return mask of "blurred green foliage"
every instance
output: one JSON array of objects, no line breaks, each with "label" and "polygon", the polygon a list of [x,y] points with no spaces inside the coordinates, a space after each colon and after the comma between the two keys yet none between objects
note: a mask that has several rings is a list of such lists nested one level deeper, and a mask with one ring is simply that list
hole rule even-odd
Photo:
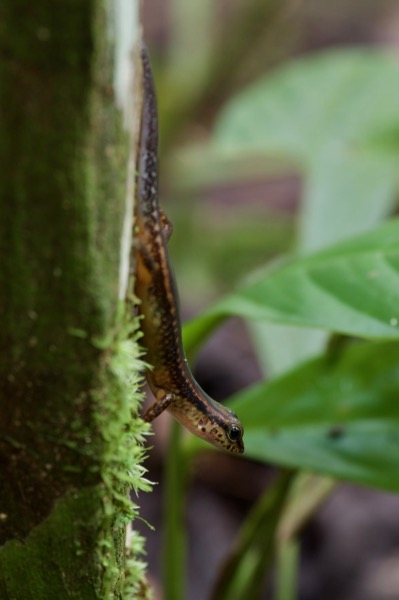
[{"label": "blurred green foliage", "polygon": [[[238,315],[250,322],[259,359],[272,378],[243,391],[229,401],[244,423],[247,456],[293,469],[303,469],[398,492],[395,457],[399,454],[399,421],[397,416],[399,339],[399,222],[394,219],[382,224],[395,211],[399,182],[397,163],[399,155],[399,65],[383,50],[358,47],[327,51],[301,57],[256,78],[254,82],[230,96],[220,108],[211,139],[198,145],[194,153],[186,146],[172,165],[172,177],[184,183],[169,208],[176,229],[170,247],[181,281],[189,281],[183,295],[197,305],[225,291],[223,296],[185,327],[185,348],[191,353],[227,316]],[[270,535],[264,545],[238,545],[233,558],[236,569],[227,583],[222,574],[213,599],[228,599],[231,589],[245,589],[246,597],[260,598],[259,573],[245,568],[254,552],[269,552]],[[290,177],[294,174],[301,177],[301,199],[298,214],[279,212],[267,200],[267,177]],[[244,195],[239,209],[222,187],[250,179],[265,179],[263,212],[256,211]],[[290,570],[291,590],[284,589],[284,598],[295,598],[295,563],[299,554],[291,539],[278,544],[279,568]],[[174,448],[169,460],[174,461],[183,450],[187,462],[205,447],[201,441],[191,437],[183,447]],[[288,495],[278,485],[271,493],[275,526]],[[187,475],[174,479],[168,492],[172,502],[183,493]],[[211,182],[220,191],[218,201],[211,207],[205,191]],[[270,513],[270,503],[261,499],[258,509],[265,516]],[[338,344],[328,344],[328,336],[338,334]],[[297,326],[295,333],[285,325]],[[251,527],[250,518],[242,531]]]}]

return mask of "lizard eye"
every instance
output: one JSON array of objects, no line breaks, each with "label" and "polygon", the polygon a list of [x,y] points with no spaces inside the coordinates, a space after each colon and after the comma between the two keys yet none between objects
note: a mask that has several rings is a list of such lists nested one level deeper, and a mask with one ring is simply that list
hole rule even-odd
[{"label": "lizard eye", "polygon": [[233,442],[235,442],[242,438],[242,433],[241,428],[235,425],[233,425],[228,428],[227,433],[228,438]]}]

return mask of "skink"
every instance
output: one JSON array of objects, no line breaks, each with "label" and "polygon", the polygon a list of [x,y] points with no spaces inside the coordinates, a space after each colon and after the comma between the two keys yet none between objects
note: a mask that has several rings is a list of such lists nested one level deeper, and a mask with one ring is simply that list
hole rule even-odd
[{"label": "skink", "polygon": [[143,318],[141,324],[147,362],[152,366],[146,373],[146,379],[156,399],[144,415],[145,421],[151,421],[165,410],[169,411],[181,424],[194,434],[216,446],[233,453],[242,453],[244,449],[242,425],[233,411],[210,398],[200,387],[192,375],[185,356],[182,341],[177,290],[169,259],[167,243],[173,229],[159,205],[158,196],[158,121],[156,96],[148,54],[143,48],[142,55],[143,81],[143,103],[138,158],[136,189],[134,253],[136,274],[135,285],[135,294],[139,300],[139,311]]}]

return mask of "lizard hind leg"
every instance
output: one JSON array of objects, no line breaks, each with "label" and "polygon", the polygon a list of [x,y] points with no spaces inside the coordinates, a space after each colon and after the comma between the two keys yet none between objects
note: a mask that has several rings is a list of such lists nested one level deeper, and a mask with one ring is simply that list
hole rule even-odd
[{"label": "lizard hind leg", "polygon": [[169,393],[165,393],[165,394],[159,397],[146,411],[143,416],[143,420],[147,422],[151,422],[169,407],[173,399],[173,394]]}]

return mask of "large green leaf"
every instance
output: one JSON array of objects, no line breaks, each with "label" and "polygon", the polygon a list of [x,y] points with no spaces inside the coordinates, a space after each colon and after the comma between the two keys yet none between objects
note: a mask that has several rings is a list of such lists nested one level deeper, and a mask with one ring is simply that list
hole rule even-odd
[{"label": "large green leaf", "polygon": [[349,348],[334,365],[327,358],[317,359],[270,383],[257,386],[241,394],[232,405],[239,414],[246,428],[245,440],[247,455],[257,459],[309,469],[382,488],[399,491],[398,467],[399,445],[399,347],[395,344],[358,344]]},{"label": "large green leaf", "polygon": [[[298,222],[297,247],[300,253],[308,253],[330,245],[354,235],[370,230],[386,216],[395,201],[397,184],[397,159],[377,155],[359,156],[321,153],[313,169],[309,169],[304,180],[304,189],[302,205]],[[266,367],[267,374],[278,374],[308,358],[316,356],[322,351],[327,337],[305,329],[295,330],[291,327],[256,323],[249,327],[262,364]]]},{"label": "large green leaf", "polygon": [[[346,349],[338,359],[326,357],[313,360],[289,373],[270,382],[257,385],[237,395],[230,404],[243,422],[245,431],[244,439],[246,456],[259,460],[294,467],[307,469],[360,483],[399,492],[398,462],[399,452],[399,346],[394,343],[358,343]],[[196,447],[198,442],[191,440]]]},{"label": "large green leaf", "polygon": [[196,320],[186,326],[185,332],[190,348],[205,337],[218,322],[228,315],[238,315],[252,319],[323,329],[366,338],[399,339],[399,219],[394,219],[374,231],[311,256],[293,261],[273,271],[257,277],[251,282],[222,300]]},{"label": "large green leaf", "polygon": [[[289,158],[302,167],[303,189],[296,240],[298,253],[308,253],[371,229],[389,213],[394,205],[398,186],[397,160],[399,149],[399,104],[395,101],[399,94],[399,65],[394,58],[380,50],[360,48],[328,51],[302,57],[269,73],[235,96],[222,110],[215,128],[214,147],[241,158],[243,164],[255,156],[280,156]],[[260,362],[265,364],[268,372],[279,372],[312,354],[317,354],[322,347],[323,337],[310,332],[260,324],[250,329],[258,349]],[[289,355],[285,350],[287,343],[290,349]]]},{"label": "large green leaf", "polygon": [[321,150],[333,150],[346,152],[348,159],[366,146],[373,146],[387,137],[392,141],[392,131],[399,132],[399,108],[396,100],[399,95],[399,65],[393,57],[382,51],[363,48],[326,51],[301,58],[260,79],[227,103],[220,115],[215,129],[214,140],[216,146],[226,149],[252,153],[256,150],[262,153],[287,154],[307,165],[312,165],[319,160]]}]

